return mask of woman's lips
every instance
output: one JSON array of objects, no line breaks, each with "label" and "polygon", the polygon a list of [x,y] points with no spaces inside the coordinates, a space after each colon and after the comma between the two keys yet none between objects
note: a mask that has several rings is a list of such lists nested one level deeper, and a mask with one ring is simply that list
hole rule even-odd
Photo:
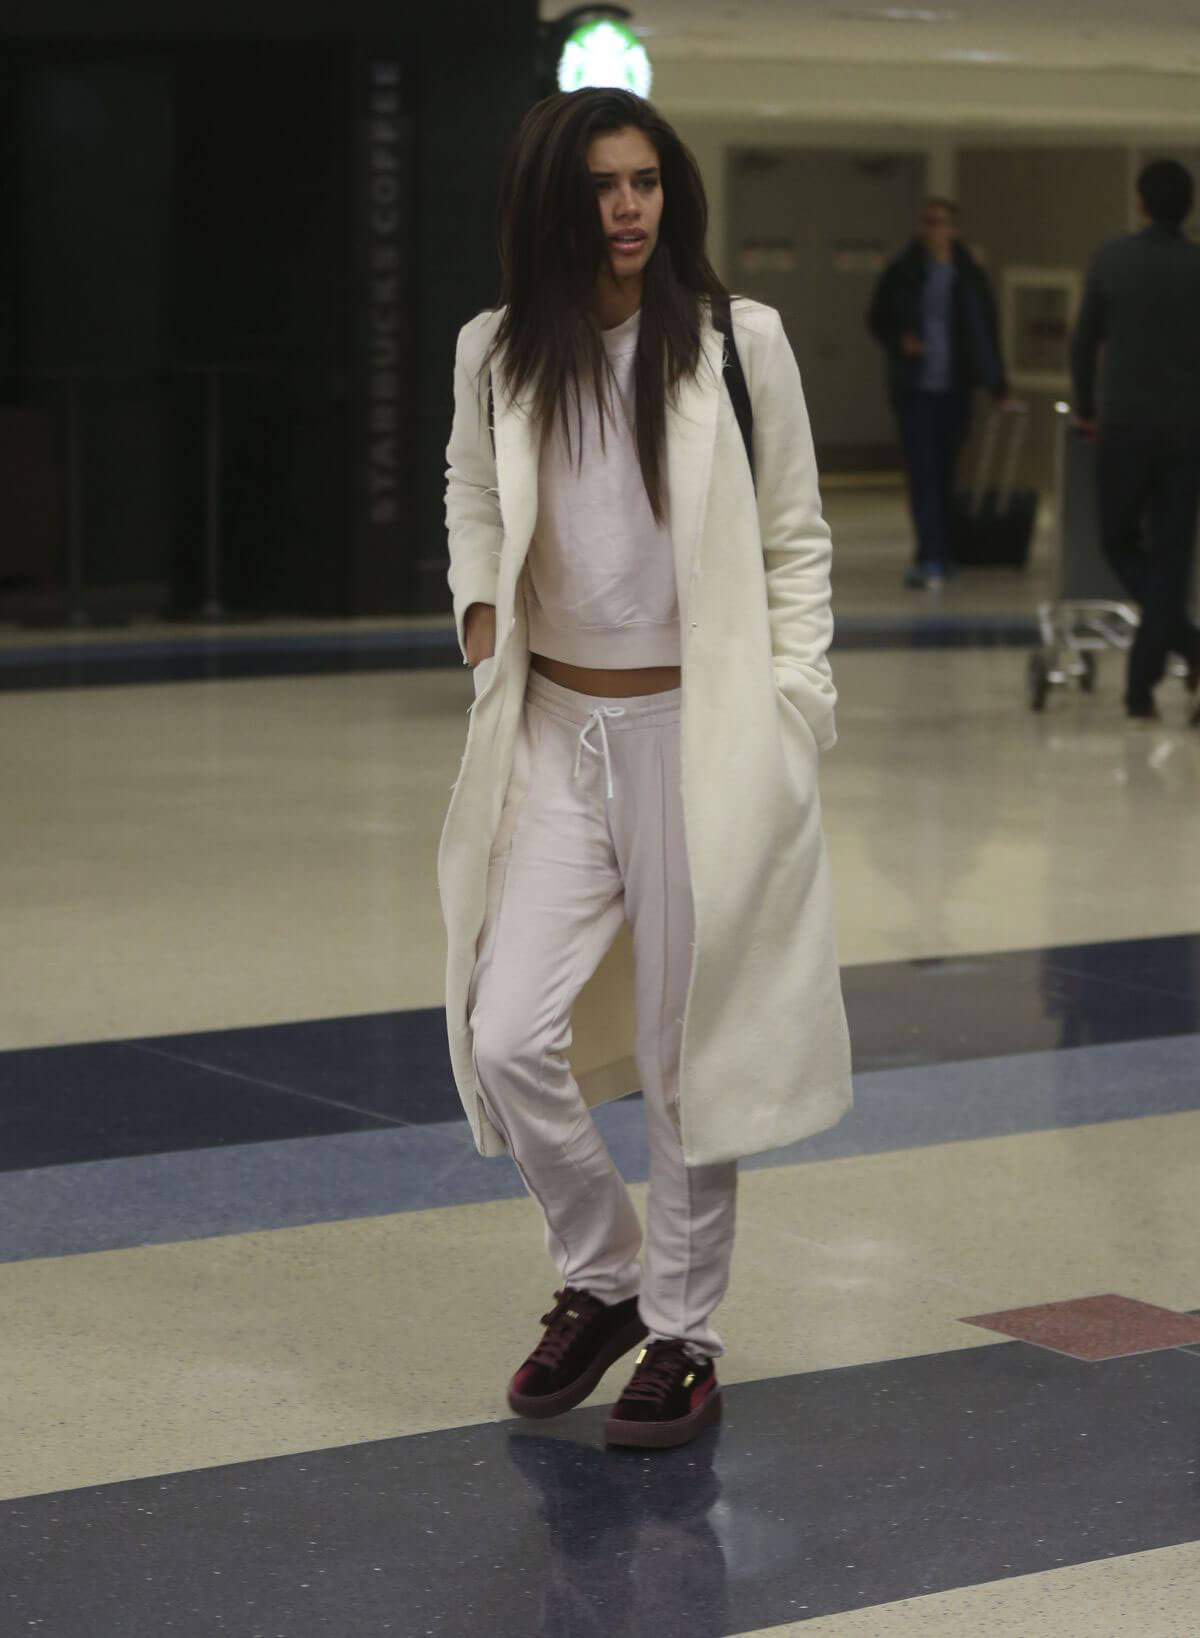
[{"label": "woman's lips", "polygon": [[634,235],[610,236],[610,242],[617,251],[627,254],[631,254],[641,249],[646,241],[646,234],[639,233]]}]

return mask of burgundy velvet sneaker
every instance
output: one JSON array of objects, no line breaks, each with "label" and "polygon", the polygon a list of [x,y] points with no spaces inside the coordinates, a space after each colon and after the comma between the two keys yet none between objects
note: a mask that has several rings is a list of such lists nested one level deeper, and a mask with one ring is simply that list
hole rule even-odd
[{"label": "burgundy velvet sneaker", "polygon": [[576,1406],[591,1393],[610,1365],[644,1339],[648,1331],[639,1317],[637,1297],[609,1306],[583,1290],[568,1287],[556,1294],[557,1304],[541,1321],[547,1328],[540,1343],[514,1375],[508,1389],[508,1405],[518,1416],[544,1418],[558,1415]]},{"label": "burgundy velvet sneaker", "polygon": [[635,1372],[606,1424],[605,1435],[606,1443],[662,1449],[687,1443],[705,1427],[721,1419],[720,1392],[712,1359],[699,1365],[688,1355],[681,1341],[655,1341],[639,1353]]}]

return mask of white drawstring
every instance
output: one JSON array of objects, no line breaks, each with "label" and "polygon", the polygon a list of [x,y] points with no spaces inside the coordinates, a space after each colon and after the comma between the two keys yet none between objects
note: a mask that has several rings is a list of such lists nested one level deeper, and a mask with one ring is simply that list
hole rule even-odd
[{"label": "white drawstring", "polygon": [[[579,777],[582,765],[582,756],[584,749],[595,755],[602,756],[605,764],[608,799],[612,799],[614,792],[610,751],[605,719],[624,716],[625,708],[602,706],[594,709],[579,736],[574,773],[575,778]],[[594,725],[599,728],[602,749],[598,749],[587,738]]]}]

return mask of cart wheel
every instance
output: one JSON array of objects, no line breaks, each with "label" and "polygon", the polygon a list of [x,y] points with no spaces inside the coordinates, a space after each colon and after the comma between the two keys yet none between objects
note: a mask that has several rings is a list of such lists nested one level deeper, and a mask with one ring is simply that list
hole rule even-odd
[{"label": "cart wheel", "polygon": [[1030,707],[1035,712],[1043,712],[1049,690],[1049,667],[1044,651],[1038,650],[1030,654],[1027,667],[1027,681]]},{"label": "cart wheel", "polygon": [[1083,692],[1090,693],[1094,692],[1097,678],[1097,661],[1093,653],[1085,651],[1079,656],[1083,668],[1078,677],[1079,685]]}]

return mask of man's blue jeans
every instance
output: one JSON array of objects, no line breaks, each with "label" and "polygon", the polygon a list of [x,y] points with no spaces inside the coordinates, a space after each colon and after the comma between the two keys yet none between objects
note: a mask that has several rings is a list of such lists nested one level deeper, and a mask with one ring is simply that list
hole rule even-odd
[{"label": "man's blue jeans", "polygon": [[958,463],[969,425],[970,399],[960,392],[912,390],[897,397],[895,405],[908,476],[910,506],[916,533],[916,564],[923,569],[944,568],[952,561],[951,527],[954,489]]}]

